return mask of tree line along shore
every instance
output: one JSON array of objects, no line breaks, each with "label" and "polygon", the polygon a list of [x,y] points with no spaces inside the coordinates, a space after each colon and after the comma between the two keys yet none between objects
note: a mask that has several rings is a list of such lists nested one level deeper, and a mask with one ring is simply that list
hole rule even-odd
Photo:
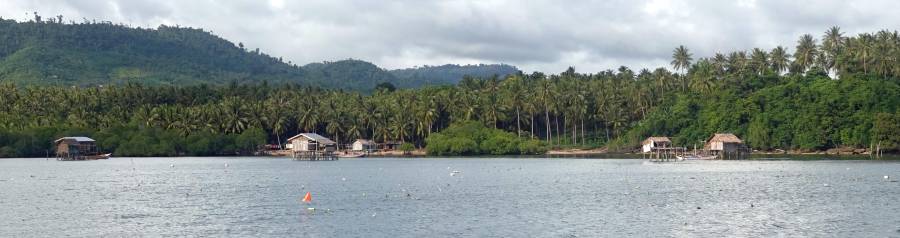
[{"label": "tree line along shore", "polygon": [[[895,30],[846,36],[837,27],[827,30],[820,39],[803,34],[792,51],[784,47],[720,53],[703,57],[692,55],[687,47],[679,46],[673,52],[671,64],[675,72],[662,68],[633,70],[626,67],[594,73],[579,73],[573,68],[557,74],[519,73],[504,77],[466,78],[456,85],[398,89],[384,83],[370,93],[285,84],[246,84],[178,86],[147,86],[135,83],[84,87],[20,86],[8,83],[0,86],[0,157],[45,157],[55,137],[77,135],[95,137],[100,147],[119,156],[226,155],[251,153],[264,144],[282,144],[285,137],[301,132],[316,132],[344,144],[359,138],[407,142],[419,148],[479,148],[470,151],[446,149],[446,154],[529,154],[548,150],[602,148],[619,152],[634,151],[646,136],[669,136],[675,144],[690,147],[713,133],[726,132],[741,136],[753,150],[810,152],[846,148],[897,152],[900,147],[900,38]],[[454,124],[473,127],[472,122],[481,126],[470,133],[443,133]],[[471,139],[472,133],[483,137]]]}]

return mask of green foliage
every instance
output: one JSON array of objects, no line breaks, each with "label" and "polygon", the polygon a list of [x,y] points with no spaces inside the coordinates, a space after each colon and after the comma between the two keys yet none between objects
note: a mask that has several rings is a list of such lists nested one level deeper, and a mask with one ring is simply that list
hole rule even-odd
[{"label": "green foliage", "polygon": [[900,151],[900,113],[896,113],[892,114],[888,113],[879,113],[875,115],[874,126],[872,130],[872,143],[878,145],[882,150],[891,151]]},{"label": "green foliage", "polygon": [[415,68],[391,70],[390,73],[397,77],[397,86],[405,88],[411,88],[420,87],[426,85],[453,85],[459,83],[464,77],[485,78],[497,77],[501,78],[518,73],[519,70],[513,66],[503,64],[495,65],[482,64],[476,65],[458,65],[448,64],[439,66],[426,66]]},{"label": "green foliage", "polygon": [[[900,107],[900,81],[893,79],[881,78],[873,76],[847,75],[839,80],[833,80],[820,75],[799,76],[795,75],[753,91],[743,92],[745,97],[737,97],[737,91],[724,90],[707,94],[703,97],[683,96],[677,98],[673,105],[663,105],[628,133],[634,133],[636,139],[652,135],[665,135],[674,136],[674,143],[689,147],[713,133],[731,132],[744,138],[752,148],[766,150],[774,148],[808,150],[820,150],[842,146],[867,148],[875,141],[872,134],[883,133],[882,141],[890,141],[898,137],[888,129],[876,130],[872,125],[880,121],[871,115],[881,115],[883,129],[897,124],[887,118]],[[890,143],[887,148],[893,148]]]},{"label": "green foliage", "polygon": [[442,132],[433,134],[426,139],[427,143],[426,149],[430,155],[472,155],[485,154],[500,155],[523,154],[542,154],[546,152],[547,148],[542,142],[536,140],[522,139],[511,133],[496,129],[486,127],[480,122],[468,121],[453,124]]},{"label": "green foliage", "polygon": [[[777,47],[769,53],[763,49],[695,57],[683,46],[673,52],[679,74],[663,68],[634,70],[624,67],[584,75],[571,68],[558,74],[533,73],[491,77],[493,71],[509,72],[507,67],[424,67],[417,70],[462,75],[481,74],[481,78],[464,76],[458,85],[408,89],[394,78],[421,78],[415,69],[387,73],[373,64],[357,60],[317,63],[301,67],[235,45],[202,30],[163,26],[156,29],[137,29],[104,23],[66,24],[1,20],[0,25],[0,49],[0,82],[21,82],[0,85],[0,156],[45,156],[51,140],[64,135],[96,136],[104,150],[130,155],[204,155],[249,153],[262,142],[276,144],[299,132],[317,132],[344,144],[356,138],[371,138],[377,141],[405,141],[424,146],[433,154],[505,154],[542,153],[547,147],[570,148],[604,144],[612,150],[632,150],[647,136],[671,136],[677,146],[693,147],[716,132],[731,132],[743,138],[755,149],[821,150],[837,147],[869,147],[880,142],[887,148],[895,148],[898,106],[900,102],[900,68],[893,56],[900,55],[900,38],[888,31],[845,38],[832,28],[822,46],[809,36],[803,36],[795,52],[786,52],[793,47]],[[384,82],[401,88],[365,94],[341,89],[371,89]],[[68,85],[105,85],[80,87]]]},{"label": "green foliage", "polygon": [[279,84],[293,84],[362,91],[370,91],[380,82],[390,82],[408,87],[454,83],[467,74],[478,76],[503,75],[516,72],[514,67],[502,65],[455,66],[426,67],[393,71],[386,71],[368,62],[350,59],[331,62],[313,63],[302,66],[244,47],[242,43],[236,45],[209,32],[201,29],[161,25],[155,29],[137,28],[106,22],[86,22],[66,24],[59,22],[21,22],[0,19],[0,37],[3,43],[0,47],[0,82],[15,83],[21,85],[85,86],[136,83],[155,86],[164,85],[225,85],[231,82],[257,84],[265,82]]},{"label": "green foliage", "polygon": [[403,143],[399,146],[399,150],[400,150],[407,153],[411,152],[411,151],[415,150],[415,146],[411,143],[405,142],[407,143]]},{"label": "green foliage", "polygon": [[250,153],[259,150],[261,145],[265,144],[267,140],[267,136],[263,130],[259,128],[251,128],[244,131],[235,138],[235,145],[237,148],[239,150],[246,153]]}]

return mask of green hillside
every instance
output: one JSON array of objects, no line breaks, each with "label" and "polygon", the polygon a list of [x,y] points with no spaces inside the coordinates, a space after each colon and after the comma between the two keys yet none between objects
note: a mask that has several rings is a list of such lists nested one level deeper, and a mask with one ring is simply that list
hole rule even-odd
[{"label": "green hillside", "polygon": [[390,72],[398,78],[397,86],[402,87],[417,87],[423,84],[432,85],[450,85],[458,83],[466,76],[477,78],[489,78],[495,76],[502,79],[509,75],[515,74],[520,71],[513,66],[502,64],[497,64],[461,65],[447,64],[439,66],[427,66],[405,69],[391,70]]},{"label": "green hillside", "polygon": [[233,82],[241,84],[266,82],[274,84],[293,83],[302,85],[341,89],[367,91],[379,83],[386,82],[407,87],[455,83],[468,73],[479,77],[497,74],[502,75],[509,74],[511,66],[496,67],[491,65],[463,66],[453,70],[434,71],[445,67],[427,67],[389,72],[368,62],[350,59],[332,62],[314,63],[301,66],[261,52],[257,49],[248,49],[241,43],[236,44],[201,29],[164,25],[154,29],[136,28],[104,22],[62,23],[58,20],[21,22],[0,19],[0,70],[0,83],[12,83],[23,86],[28,85],[81,86],[137,83],[152,86],[224,85]]}]

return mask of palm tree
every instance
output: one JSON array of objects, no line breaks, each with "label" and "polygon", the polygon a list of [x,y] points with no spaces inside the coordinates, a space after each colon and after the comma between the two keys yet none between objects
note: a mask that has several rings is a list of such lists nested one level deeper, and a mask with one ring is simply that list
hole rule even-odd
[{"label": "palm tree", "polygon": [[712,65],[715,69],[718,75],[724,75],[727,71],[728,62],[727,58],[724,54],[720,53],[716,53],[714,57],[711,60]]},{"label": "palm tree", "polygon": [[538,101],[540,101],[543,107],[545,116],[546,136],[545,136],[548,143],[552,141],[552,135],[550,125],[550,118],[549,114],[551,109],[551,105],[553,94],[552,84],[549,80],[545,79],[540,79],[540,87],[538,97]]},{"label": "palm tree", "polygon": [[769,67],[768,66],[769,60],[769,56],[767,52],[759,48],[753,48],[751,55],[751,63],[755,73],[758,75],[762,75]]},{"label": "palm tree", "polygon": [[677,70],[682,70],[682,71],[686,70],[690,67],[692,59],[692,54],[687,51],[689,50],[682,45],[674,49],[672,56],[673,60],[669,63]]},{"label": "palm tree", "polygon": [[523,98],[525,97],[523,86],[522,78],[517,75],[512,75],[502,82],[504,89],[505,94],[504,95],[506,99],[506,104],[510,107],[515,109],[516,119],[516,131],[517,136],[521,136],[521,119],[520,112],[524,102]]},{"label": "palm tree", "polygon": [[864,74],[868,74],[868,65],[872,58],[874,50],[875,39],[873,35],[865,33],[860,35],[856,38],[850,40],[850,47],[852,47],[856,61],[862,66]]},{"label": "palm tree", "polygon": [[[689,53],[688,49],[681,45],[674,49],[672,56],[673,60],[669,63],[677,70],[682,70],[682,78],[684,79],[685,72],[690,66],[693,59],[691,53]],[[685,85],[687,84],[682,83]]]},{"label": "palm tree", "polygon": [[770,62],[769,64],[773,71],[780,74],[786,70],[790,64],[789,59],[790,56],[781,45],[771,50],[770,57]]},{"label": "palm tree", "polygon": [[702,93],[707,93],[711,92],[714,87],[715,83],[714,74],[713,72],[714,70],[708,60],[702,59],[695,64],[693,68],[693,72],[692,77],[693,77],[691,87],[695,90]]},{"label": "palm tree", "polygon": [[809,68],[815,61],[815,57],[818,55],[816,41],[811,34],[805,34],[798,40],[798,44],[794,56],[795,58],[793,70],[796,73],[805,73]]},{"label": "palm tree", "polygon": [[825,54],[824,65],[824,69],[829,72],[833,69],[836,71],[841,68],[839,56],[845,43],[845,38],[844,40],[843,34],[840,30],[840,27],[834,26],[827,30],[823,36],[823,40],[822,49]]}]

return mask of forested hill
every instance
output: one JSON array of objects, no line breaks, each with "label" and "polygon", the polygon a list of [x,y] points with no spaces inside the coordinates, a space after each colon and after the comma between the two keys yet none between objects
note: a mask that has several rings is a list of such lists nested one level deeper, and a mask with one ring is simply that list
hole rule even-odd
[{"label": "forested hill", "polygon": [[[668,136],[676,146],[692,148],[715,133],[734,133],[756,151],[793,150],[799,152],[837,150],[858,152],[886,151],[900,153],[900,34],[894,31],[846,35],[834,26],[818,39],[810,34],[801,35],[793,46],[718,53],[711,55],[693,55],[686,46],[678,46],[671,52],[674,72],[664,68],[632,70],[626,67],[594,73],[579,73],[572,68],[559,74],[539,73],[510,75],[505,78],[466,78],[454,86],[375,91],[369,95],[351,91],[261,84],[230,84],[226,86],[150,86],[134,84],[84,88],[58,87],[21,87],[0,83],[0,157],[45,156],[51,148],[50,141],[63,136],[81,135],[97,138],[100,147],[119,156],[231,155],[251,152],[261,144],[284,143],[284,139],[302,132],[316,132],[345,145],[361,137],[379,142],[401,141],[427,147],[436,154],[533,153],[542,146],[519,140],[525,138],[539,139],[552,148],[605,147],[614,151],[633,151],[648,136]],[[351,61],[308,65],[298,70],[305,77],[330,77],[348,80],[361,75],[393,77],[367,62]],[[327,73],[345,67],[369,69],[357,71],[337,70],[340,74]]]},{"label": "forested hill", "polygon": [[496,76],[501,79],[508,75],[515,74],[520,70],[512,65],[500,64],[488,65],[484,64],[474,65],[458,65],[448,64],[439,66],[426,66],[406,69],[390,70],[392,74],[399,78],[397,86],[402,87],[416,87],[422,84],[437,85],[449,85],[458,83],[466,76],[477,78],[488,78]]},{"label": "forested hill", "polygon": [[241,84],[266,82],[272,84],[291,83],[328,88],[366,91],[383,82],[412,87],[456,82],[470,72],[479,77],[496,74],[504,75],[511,72],[509,66],[480,65],[476,66],[440,66],[433,69],[448,67],[453,70],[436,71],[429,67],[397,71],[396,75],[365,61],[351,60],[307,64],[303,66],[260,52],[258,48],[247,47],[240,43],[236,44],[201,29],[162,25],[155,29],[137,28],[106,22],[66,22],[61,18],[42,19],[38,18],[24,23],[0,18],[0,82],[28,85],[82,86],[120,84],[135,82],[151,86],[171,85],[180,86],[205,84],[222,85],[234,82]]}]

